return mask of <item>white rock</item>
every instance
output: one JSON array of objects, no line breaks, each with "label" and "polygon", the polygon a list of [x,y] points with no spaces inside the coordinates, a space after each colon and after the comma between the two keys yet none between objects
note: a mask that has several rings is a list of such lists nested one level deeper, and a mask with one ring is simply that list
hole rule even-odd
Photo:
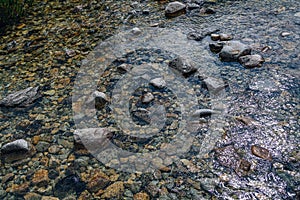
[{"label": "white rock", "polygon": [[152,79],[150,82],[150,84],[151,84],[155,87],[160,88],[164,88],[166,86],[166,82],[161,78],[154,78],[156,79]]}]

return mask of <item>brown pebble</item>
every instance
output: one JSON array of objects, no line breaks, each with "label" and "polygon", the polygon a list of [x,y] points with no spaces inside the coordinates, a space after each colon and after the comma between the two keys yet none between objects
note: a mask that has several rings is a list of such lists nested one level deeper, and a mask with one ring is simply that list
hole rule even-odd
[{"label": "brown pebble", "polygon": [[133,199],[135,200],[149,200],[150,198],[148,194],[144,192],[140,192],[136,194],[133,196]]},{"label": "brown pebble", "polygon": [[270,153],[269,150],[266,149],[257,145],[253,145],[252,144],[251,149],[252,154],[263,159],[267,160],[271,160],[272,158]]}]

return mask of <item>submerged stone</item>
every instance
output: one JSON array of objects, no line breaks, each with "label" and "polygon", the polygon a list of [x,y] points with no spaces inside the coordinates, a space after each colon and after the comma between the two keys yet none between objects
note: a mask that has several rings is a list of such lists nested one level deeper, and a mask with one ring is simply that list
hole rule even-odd
[{"label": "submerged stone", "polygon": [[265,60],[264,59],[261,55],[256,54],[254,55],[250,55],[242,56],[239,58],[239,62],[245,67],[248,68],[261,67]]},{"label": "submerged stone", "polygon": [[198,70],[194,66],[189,60],[181,58],[178,57],[171,61],[170,60],[169,67],[170,67],[176,70],[182,74],[183,76],[187,77],[196,72]]},{"label": "submerged stone", "polygon": [[39,88],[40,87],[29,87],[25,89],[18,91],[14,93],[10,94],[0,101],[0,106],[9,107],[24,107],[29,105],[34,102],[34,101],[40,97]]}]

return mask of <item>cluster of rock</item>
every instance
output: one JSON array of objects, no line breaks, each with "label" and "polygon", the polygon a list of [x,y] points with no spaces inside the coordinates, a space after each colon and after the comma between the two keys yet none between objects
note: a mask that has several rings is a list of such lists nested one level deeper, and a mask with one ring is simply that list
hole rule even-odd
[{"label": "cluster of rock", "polygon": [[189,0],[185,5],[184,3],[177,1],[171,2],[168,4],[167,5],[165,9],[165,16],[169,18],[176,17],[183,14],[187,13],[187,11],[189,11],[198,9],[200,14],[213,14],[215,13],[214,9],[210,8],[206,8],[202,6],[207,2],[200,0]]},{"label": "cluster of rock", "polygon": [[215,53],[219,53],[219,56],[222,61],[229,62],[237,62],[237,61],[247,68],[262,67],[260,66],[264,63],[264,59],[261,55],[257,54],[251,55],[252,50],[249,46],[238,41],[232,40],[233,38],[232,36],[225,34],[217,34],[213,33],[215,34],[211,34],[211,39],[214,41],[219,41],[215,43],[210,43],[209,46],[210,50]]}]

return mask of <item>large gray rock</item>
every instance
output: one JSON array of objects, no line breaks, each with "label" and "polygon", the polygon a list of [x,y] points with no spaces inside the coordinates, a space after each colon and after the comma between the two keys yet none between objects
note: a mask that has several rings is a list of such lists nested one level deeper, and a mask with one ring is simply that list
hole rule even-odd
[{"label": "large gray rock", "polygon": [[177,1],[169,3],[165,9],[165,13],[166,17],[175,17],[185,13],[186,11],[186,5],[180,2]]},{"label": "large gray rock", "polygon": [[10,142],[6,144],[1,147],[1,157],[5,159],[5,161],[11,162],[13,161],[20,160],[26,158],[31,155],[32,151],[32,145],[25,140],[23,139],[19,139],[12,142]]},{"label": "large gray rock", "polygon": [[18,91],[14,93],[10,94],[0,101],[0,106],[11,107],[18,107],[16,106],[22,107],[27,106],[34,102],[34,101],[40,97],[39,88],[40,87],[29,87],[25,89]]},{"label": "large gray rock", "polygon": [[239,59],[239,61],[244,67],[248,68],[261,67],[261,66],[264,62],[264,58],[260,55],[256,54],[255,55],[251,55],[241,56]]},{"label": "large gray rock", "polygon": [[183,76],[187,77],[196,72],[197,70],[197,68],[195,68],[191,61],[178,57],[171,61],[170,60],[169,67],[170,67],[176,70],[182,74]]},{"label": "large gray rock", "polygon": [[248,55],[251,54],[251,49],[249,46],[242,43],[238,41],[230,41],[226,42],[219,55],[222,61],[228,61],[226,62],[234,61],[238,61],[238,59],[242,56]]},{"label": "large gray rock", "polygon": [[30,149],[29,145],[27,141],[23,139],[20,139],[16,140],[12,142],[10,142],[2,146],[1,151],[2,154],[8,154],[12,152],[21,151],[23,151],[28,152]]}]

